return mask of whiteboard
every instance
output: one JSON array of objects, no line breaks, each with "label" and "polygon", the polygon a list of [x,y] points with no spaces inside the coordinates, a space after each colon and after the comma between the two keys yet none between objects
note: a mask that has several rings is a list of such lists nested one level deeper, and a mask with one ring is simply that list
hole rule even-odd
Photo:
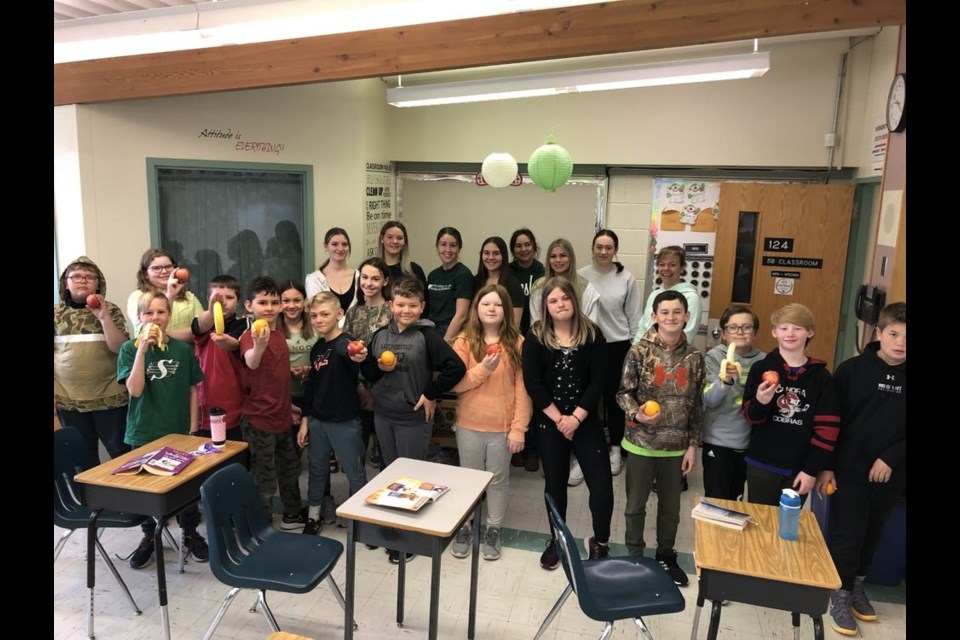
[{"label": "whiteboard", "polygon": [[516,228],[527,227],[532,230],[541,249],[539,259],[545,263],[547,248],[551,241],[562,237],[568,239],[574,247],[578,268],[591,263],[591,244],[605,199],[606,178],[575,178],[553,193],[548,193],[526,180],[522,186],[498,188],[476,186],[471,175],[441,179],[435,174],[399,174],[398,215],[408,230],[411,259],[419,264],[427,274],[440,264],[435,248],[436,235],[440,228],[450,226],[457,228],[463,237],[460,261],[475,274],[483,240],[491,236],[502,236],[509,248],[510,236]]}]

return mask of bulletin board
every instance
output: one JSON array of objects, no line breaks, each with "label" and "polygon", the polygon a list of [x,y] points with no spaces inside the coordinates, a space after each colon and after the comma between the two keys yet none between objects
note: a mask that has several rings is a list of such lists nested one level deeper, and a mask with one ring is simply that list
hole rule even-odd
[{"label": "bulletin board", "polygon": [[523,184],[515,187],[496,188],[476,185],[473,174],[427,174],[399,173],[397,214],[408,230],[411,259],[421,265],[426,273],[440,265],[435,248],[436,234],[441,227],[453,226],[461,232],[463,243],[460,259],[472,272],[476,272],[482,241],[491,236],[502,236],[509,246],[510,236],[516,228],[527,227],[533,231],[541,248],[539,259],[544,263],[548,244],[556,238],[567,238],[574,247],[578,268],[591,263],[591,240],[604,219],[607,182],[606,176],[576,176],[554,193],[547,193],[535,185],[525,176]]}]

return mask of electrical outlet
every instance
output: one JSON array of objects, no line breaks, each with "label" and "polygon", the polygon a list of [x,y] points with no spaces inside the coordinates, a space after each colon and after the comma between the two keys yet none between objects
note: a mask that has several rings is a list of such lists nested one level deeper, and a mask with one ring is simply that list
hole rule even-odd
[{"label": "electrical outlet", "polygon": [[836,146],[837,140],[837,135],[833,133],[828,133],[824,135],[824,144],[825,148],[832,148]]}]

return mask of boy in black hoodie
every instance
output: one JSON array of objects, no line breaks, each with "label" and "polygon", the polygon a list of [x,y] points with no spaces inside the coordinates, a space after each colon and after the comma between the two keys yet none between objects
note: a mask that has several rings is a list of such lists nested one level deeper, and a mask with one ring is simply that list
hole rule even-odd
[{"label": "boy in black hoodie", "polygon": [[817,488],[823,494],[831,482],[837,491],[833,499],[830,552],[842,581],[841,589],[832,595],[830,619],[833,629],[844,635],[856,635],[858,631],[856,620],[875,621],[878,615],[863,590],[862,577],[867,573],[880,540],[885,522],[897,498],[906,487],[906,303],[894,303],[884,308],[879,317],[875,342],[870,343],[862,354],[844,362],[836,369],[835,380],[843,425],[837,445],[836,458],[818,475]]},{"label": "boy in black hoodie", "polygon": [[792,303],[774,311],[771,317],[772,334],[779,345],[764,358],[754,363],[749,372],[743,395],[744,418],[752,425],[750,443],[746,453],[748,494],[749,502],[777,506],[783,489],[794,487],[804,501],[816,483],[817,476],[832,457],[840,425],[839,410],[832,378],[823,361],[810,358],[805,354],[806,345],[814,335],[814,315],[805,305]]}]

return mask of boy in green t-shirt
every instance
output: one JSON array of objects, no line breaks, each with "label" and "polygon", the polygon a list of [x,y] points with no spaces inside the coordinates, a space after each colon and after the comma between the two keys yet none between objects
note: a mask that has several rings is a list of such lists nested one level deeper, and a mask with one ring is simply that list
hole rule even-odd
[{"label": "boy in green t-shirt", "polygon": [[[170,301],[163,293],[145,292],[138,302],[138,317],[142,327],[139,340],[129,340],[122,345],[118,356],[117,375],[118,382],[125,385],[130,394],[130,399],[124,442],[132,447],[142,446],[171,433],[194,433],[200,428],[196,385],[204,379],[199,363],[190,346],[177,340],[167,340],[165,334],[171,311]],[[198,506],[194,505],[184,510],[179,517],[185,547],[199,563],[209,560],[209,551],[205,540],[198,532],[200,517]],[[144,536],[140,544],[130,557],[130,567],[137,569],[145,567],[153,556],[156,524],[151,518],[141,526]]]}]

